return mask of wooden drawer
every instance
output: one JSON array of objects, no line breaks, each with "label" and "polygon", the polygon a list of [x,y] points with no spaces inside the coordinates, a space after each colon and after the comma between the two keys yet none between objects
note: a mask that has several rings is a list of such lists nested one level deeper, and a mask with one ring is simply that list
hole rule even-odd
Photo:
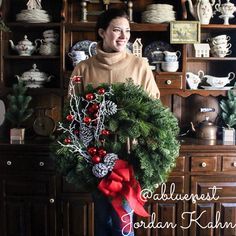
[{"label": "wooden drawer", "polygon": [[14,157],[10,156],[8,157],[0,158],[0,169],[2,172],[15,171],[23,171],[21,170],[28,171],[51,171],[55,169],[55,164],[53,159],[48,157],[42,156],[44,157],[38,157],[36,158],[32,156],[33,157],[24,157],[20,156]]},{"label": "wooden drawer", "polygon": [[199,196],[202,194],[206,195],[208,193],[212,193],[212,188],[216,188],[216,192],[215,196],[220,197],[219,201],[220,200],[222,200],[221,198],[231,198],[232,199],[230,200],[235,202],[236,198],[236,177],[232,177],[224,176],[225,177],[219,176],[192,176],[191,179],[191,193],[196,194]]},{"label": "wooden drawer", "polygon": [[222,171],[236,171],[236,156],[224,156],[223,159],[222,167]]},{"label": "wooden drawer", "polygon": [[192,172],[207,172],[216,171],[217,169],[217,157],[215,156],[195,156],[191,157],[191,163],[190,167]]},{"label": "wooden drawer", "polygon": [[159,88],[167,88],[167,89],[169,88],[182,89],[182,76],[180,75],[167,74],[165,75],[161,74],[161,77],[160,75],[156,75],[155,78],[157,84]]}]

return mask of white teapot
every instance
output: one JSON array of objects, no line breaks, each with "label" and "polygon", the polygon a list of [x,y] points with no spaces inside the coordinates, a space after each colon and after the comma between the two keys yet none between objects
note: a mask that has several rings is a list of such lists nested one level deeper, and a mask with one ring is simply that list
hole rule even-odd
[{"label": "white teapot", "polygon": [[33,64],[33,69],[30,70],[23,73],[22,76],[14,75],[17,77],[18,81],[24,81],[26,83],[26,87],[31,88],[38,88],[43,87],[44,83],[49,82],[53,76],[49,76],[45,73],[44,72],[40,72],[37,68],[37,65],[35,64]]},{"label": "white teapot", "polygon": [[17,51],[20,54],[18,55],[25,56],[30,56],[37,50],[38,44],[38,40],[35,40],[35,44],[34,46],[32,42],[28,40],[27,35],[25,35],[23,40],[18,42],[19,43],[15,46],[12,40],[9,40],[10,44],[12,49]]}]

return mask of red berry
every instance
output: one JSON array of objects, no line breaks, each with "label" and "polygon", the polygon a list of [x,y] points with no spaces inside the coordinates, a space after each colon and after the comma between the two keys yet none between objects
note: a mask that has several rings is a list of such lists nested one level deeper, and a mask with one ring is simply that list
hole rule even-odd
[{"label": "red berry", "polygon": [[106,136],[110,134],[109,130],[108,130],[105,129],[101,131],[101,134]]},{"label": "red berry", "polygon": [[83,123],[89,124],[91,122],[91,118],[87,116],[85,117],[84,117],[83,121],[85,122]]},{"label": "red berry", "polygon": [[94,99],[94,95],[91,93],[89,93],[85,95],[86,100],[89,100],[90,101]]},{"label": "red berry", "polygon": [[99,105],[96,103],[95,102],[92,106],[93,110],[97,110],[96,111],[99,109]]},{"label": "red berry", "polygon": [[103,88],[99,88],[98,91],[99,94],[104,94],[105,93],[105,89]]},{"label": "red berry", "polygon": [[70,138],[66,138],[65,137],[64,142],[67,144],[71,143],[71,139]]},{"label": "red berry", "polygon": [[72,79],[74,82],[79,83],[81,82],[81,76],[74,76]]},{"label": "red berry", "polygon": [[94,109],[92,107],[88,107],[88,112],[90,113],[94,113]]},{"label": "red berry", "polygon": [[87,150],[90,155],[94,156],[96,154],[97,150],[97,148],[95,147],[89,147]]},{"label": "red berry", "polygon": [[98,117],[98,113],[94,113],[93,115],[95,119],[96,118]]},{"label": "red berry", "polygon": [[107,153],[105,149],[102,148],[101,147],[98,151],[99,156],[104,157]]},{"label": "red berry", "polygon": [[100,157],[96,155],[92,157],[92,162],[95,164],[97,164],[101,161],[101,157]]},{"label": "red berry", "polygon": [[79,134],[79,130],[74,130],[74,134],[77,135]]},{"label": "red berry", "polygon": [[66,118],[68,121],[73,121],[74,117],[74,116],[70,114],[71,115],[67,115]]}]

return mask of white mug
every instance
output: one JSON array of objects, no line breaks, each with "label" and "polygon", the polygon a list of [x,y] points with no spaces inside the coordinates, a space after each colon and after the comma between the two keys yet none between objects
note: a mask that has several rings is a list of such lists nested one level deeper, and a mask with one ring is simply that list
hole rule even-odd
[{"label": "white mug", "polygon": [[210,40],[213,45],[219,45],[217,44],[227,43],[231,38],[231,37],[224,34],[225,35],[219,35],[211,38]]},{"label": "white mug", "polygon": [[50,37],[55,35],[59,35],[55,32],[55,30],[50,29],[52,30],[47,30],[43,32],[43,36],[46,37]]},{"label": "white mug", "polygon": [[213,47],[212,46],[213,51],[222,50],[229,50],[231,48],[232,44],[230,43],[226,44],[222,44],[216,45]]}]

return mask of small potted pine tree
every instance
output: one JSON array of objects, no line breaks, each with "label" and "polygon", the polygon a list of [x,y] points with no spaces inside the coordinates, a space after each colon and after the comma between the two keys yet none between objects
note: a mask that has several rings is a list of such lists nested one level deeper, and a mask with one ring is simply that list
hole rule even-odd
[{"label": "small potted pine tree", "polygon": [[227,99],[222,99],[220,102],[220,106],[222,110],[222,112],[221,116],[224,123],[226,127],[223,127],[223,141],[226,142],[235,142],[235,131],[234,127],[236,124],[236,90],[234,89],[229,91],[228,90]]},{"label": "small potted pine tree", "polygon": [[12,94],[7,95],[8,102],[8,106],[6,114],[6,119],[10,121],[11,125],[10,134],[10,138],[11,142],[18,141],[23,141],[24,139],[25,129],[23,126],[24,121],[25,121],[32,115],[33,111],[34,110],[29,108],[29,104],[32,98],[31,96],[26,95],[27,89],[25,86],[23,81],[19,81],[18,84],[14,84],[13,87]]}]

